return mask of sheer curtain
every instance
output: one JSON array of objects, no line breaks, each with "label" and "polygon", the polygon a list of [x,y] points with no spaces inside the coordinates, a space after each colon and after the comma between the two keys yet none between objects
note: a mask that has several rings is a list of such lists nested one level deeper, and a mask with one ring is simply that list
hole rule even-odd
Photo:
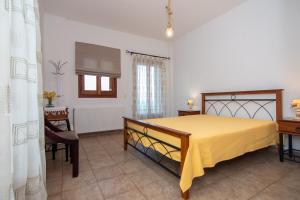
[{"label": "sheer curtain", "polygon": [[163,59],[140,55],[133,55],[133,113],[134,117],[138,119],[153,118],[157,118],[165,116],[166,112],[166,69],[165,64]]},{"label": "sheer curtain", "polygon": [[0,125],[1,129],[0,138],[0,199],[31,200],[41,200],[46,199],[45,182],[45,160],[43,122],[42,100],[41,57],[41,50],[38,5],[37,0],[2,0],[0,3],[0,66],[1,70],[0,77]]}]

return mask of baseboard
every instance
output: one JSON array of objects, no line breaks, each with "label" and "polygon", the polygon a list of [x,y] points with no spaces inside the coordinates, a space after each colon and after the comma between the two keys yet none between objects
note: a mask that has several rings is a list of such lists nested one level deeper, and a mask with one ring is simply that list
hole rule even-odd
[{"label": "baseboard", "polygon": [[120,129],[116,129],[114,130],[101,131],[93,132],[79,133],[78,135],[80,138],[89,137],[103,135],[115,134],[124,130]]}]

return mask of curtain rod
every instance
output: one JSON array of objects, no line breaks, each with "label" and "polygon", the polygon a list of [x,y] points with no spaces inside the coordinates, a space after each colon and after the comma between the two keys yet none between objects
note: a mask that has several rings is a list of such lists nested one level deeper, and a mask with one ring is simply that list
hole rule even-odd
[{"label": "curtain rod", "polygon": [[140,53],[127,50],[126,49],[126,53],[133,55],[133,54],[142,55],[153,57],[159,58],[163,59],[170,60],[170,57],[164,57],[148,54]]}]

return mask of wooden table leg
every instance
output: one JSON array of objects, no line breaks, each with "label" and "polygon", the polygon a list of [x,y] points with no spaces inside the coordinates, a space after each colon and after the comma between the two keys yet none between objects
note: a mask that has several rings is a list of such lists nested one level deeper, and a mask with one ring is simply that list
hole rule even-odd
[{"label": "wooden table leg", "polygon": [[78,141],[75,141],[72,145],[72,164],[73,169],[72,172],[73,170],[72,174],[73,172],[73,177],[78,177],[79,165],[79,145]]},{"label": "wooden table leg", "polygon": [[283,162],[283,155],[284,157],[283,148],[283,134],[281,133],[279,133],[279,157],[281,162]]},{"label": "wooden table leg", "polygon": [[289,140],[288,138],[289,144],[289,156],[290,158],[293,157],[293,143],[292,145],[293,141],[292,143],[293,140],[292,135],[288,135]]}]

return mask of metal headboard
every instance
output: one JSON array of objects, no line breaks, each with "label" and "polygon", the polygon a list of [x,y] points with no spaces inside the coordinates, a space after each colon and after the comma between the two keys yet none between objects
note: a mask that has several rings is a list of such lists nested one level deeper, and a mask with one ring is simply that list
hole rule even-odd
[{"label": "metal headboard", "polygon": [[[268,106],[271,104],[275,104],[275,115],[276,120],[282,119],[282,95],[283,89],[276,89],[272,90],[265,90],[245,91],[223,92],[206,93],[202,93],[202,114],[206,114],[212,111],[216,115],[220,116],[223,112],[227,111],[231,117],[236,117],[240,112],[244,112],[248,118],[252,119],[256,118],[259,112],[264,112],[271,120],[275,120],[271,113],[272,112]],[[251,104],[257,107],[251,112],[247,106]],[[257,98],[265,95],[272,95],[272,98],[264,98],[266,97]],[[248,96],[254,96],[252,98]],[[234,105],[235,109],[232,109]]]}]

